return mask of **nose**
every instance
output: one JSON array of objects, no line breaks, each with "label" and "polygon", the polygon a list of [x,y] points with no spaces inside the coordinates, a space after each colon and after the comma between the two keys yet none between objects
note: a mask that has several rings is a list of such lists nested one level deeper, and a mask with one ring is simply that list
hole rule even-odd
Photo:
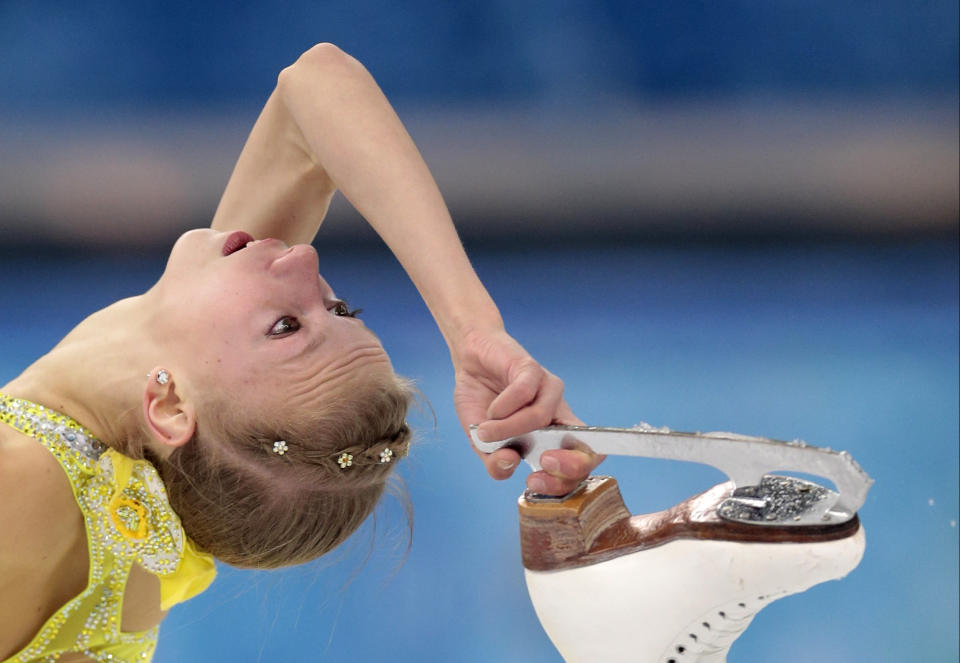
[{"label": "nose", "polygon": [[278,276],[296,276],[311,279],[318,273],[319,265],[317,252],[311,245],[299,244],[289,248],[278,256],[270,265],[270,272]]}]

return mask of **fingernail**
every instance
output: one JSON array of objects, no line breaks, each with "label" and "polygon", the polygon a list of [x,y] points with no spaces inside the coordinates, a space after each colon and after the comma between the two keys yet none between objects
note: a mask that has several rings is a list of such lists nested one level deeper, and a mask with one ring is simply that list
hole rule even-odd
[{"label": "fingernail", "polygon": [[536,493],[544,493],[546,489],[546,483],[541,479],[537,478],[533,478],[528,481],[527,485],[530,490]]},{"label": "fingernail", "polygon": [[515,461],[505,460],[500,460],[496,463],[498,468],[504,471],[508,471],[513,469],[517,464]]},{"label": "fingernail", "polygon": [[485,442],[490,441],[488,438],[486,429],[478,428],[476,432],[477,437],[480,441]]},{"label": "fingernail", "polygon": [[541,465],[543,469],[549,472],[553,473],[558,472],[560,468],[559,463],[555,457],[549,456],[543,456],[541,459]]}]

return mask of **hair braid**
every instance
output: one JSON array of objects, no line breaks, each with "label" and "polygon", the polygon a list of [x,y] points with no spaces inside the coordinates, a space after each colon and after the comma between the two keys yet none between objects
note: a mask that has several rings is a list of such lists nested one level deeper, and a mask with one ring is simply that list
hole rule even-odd
[{"label": "hair braid", "polygon": [[[266,568],[301,563],[320,556],[340,544],[363,522],[383,493],[395,461],[408,453],[412,434],[404,418],[414,395],[410,382],[390,374],[356,382],[341,398],[330,398],[314,411],[297,413],[280,426],[263,421],[241,430],[232,423],[242,418],[228,415],[228,405],[206,410],[213,413],[191,442],[179,448],[166,460],[157,462],[174,510],[179,514],[187,533],[202,549],[235,566]],[[340,462],[342,455],[352,456],[349,464]]]}]

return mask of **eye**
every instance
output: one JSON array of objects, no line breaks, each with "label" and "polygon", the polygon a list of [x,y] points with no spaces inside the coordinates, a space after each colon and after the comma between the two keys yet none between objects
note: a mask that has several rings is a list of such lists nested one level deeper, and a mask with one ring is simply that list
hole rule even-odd
[{"label": "eye", "polygon": [[330,310],[335,314],[333,315],[348,317],[357,317],[362,310],[363,309],[358,309],[350,310],[346,302],[338,299]]},{"label": "eye", "polygon": [[296,317],[288,316],[284,316],[277,321],[272,327],[269,333],[270,336],[283,336],[297,331],[302,327]]}]

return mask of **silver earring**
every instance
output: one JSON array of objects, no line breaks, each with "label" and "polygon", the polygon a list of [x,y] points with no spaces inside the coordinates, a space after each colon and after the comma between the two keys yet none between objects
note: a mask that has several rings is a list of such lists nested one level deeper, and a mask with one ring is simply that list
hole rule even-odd
[{"label": "silver earring", "polygon": [[169,382],[169,373],[164,369],[160,369],[157,373],[156,380],[158,384],[164,385]]}]

